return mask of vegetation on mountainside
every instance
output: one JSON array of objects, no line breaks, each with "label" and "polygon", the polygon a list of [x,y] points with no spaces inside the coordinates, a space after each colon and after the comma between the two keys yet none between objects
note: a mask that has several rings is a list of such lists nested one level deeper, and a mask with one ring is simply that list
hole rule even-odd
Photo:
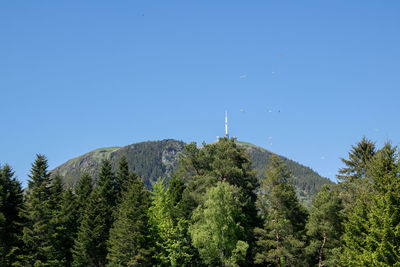
[{"label": "vegetation on mountainside", "polygon": [[339,170],[340,184],[323,185],[310,209],[305,208],[296,195],[292,173],[281,158],[272,156],[264,178],[257,178],[255,171],[251,169],[251,160],[243,146],[236,144],[233,139],[222,138],[217,142],[200,148],[194,143],[187,145],[179,157],[179,166],[175,171],[169,184],[162,177],[154,185],[154,191],[150,192],[139,177],[129,168],[126,158],[122,157],[118,164],[118,171],[114,173],[110,159],[104,159],[98,172],[96,185],[90,174],[84,172],[74,188],[64,185],[60,175],[51,176],[47,169],[47,158],[38,154],[32,166],[28,189],[23,197],[21,185],[15,178],[10,165],[0,166],[0,266],[283,266],[399,266],[400,258],[400,155],[397,148],[388,143],[378,150],[371,141],[364,139],[352,148],[347,159],[343,159],[344,167]]},{"label": "vegetation on mountainside", "polygon": [[[97,174],[100,168],[102,160],[107,159],[111,162],[113,171],[117,171],[118,163],[123,155],[125,155],[129,168],[135,172],[143,181],[146,187],[150,190],[159,177],[164,177],[168,183],[178,164],[179,154],[183,152],[184,143],[176,140],[165,140],[161,141],[151,141],[134,144],[120,148],[116,147],[98,149],[71,160],[54,169],[53,173],[59,172],[64,178],[66,184],[74,184],[85,171],[97,180]],[[281,156],[279,156],[283,162],[293,174],[293,184],[295,185],[297,194],[301,202],[310,207],[313,198],[322,185],[327,184],[333,184],[330,180],[322,177],[310,168]],[[246,149],[250,156],[252,169],[256,170],[257,175],[260,179],[264,176],[270,157],[276,154],[250,143],[235,140],[235,143]]]}]

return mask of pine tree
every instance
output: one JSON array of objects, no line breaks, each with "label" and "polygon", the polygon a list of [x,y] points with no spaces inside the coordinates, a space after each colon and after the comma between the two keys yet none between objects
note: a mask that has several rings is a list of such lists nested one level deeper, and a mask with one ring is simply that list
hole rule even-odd
[{"label": "pine tree", "polygon": [[24,220],[23,219],[24,206],[23,199],[23,191],[20,182],[14,177],[14,173],[9,165],[5,164],[2,168],[0,165],[0,241],[0,266],[10,266],[21,253],[22,243],[22,232]]},{"label": "pine tree", "polygon": [[371,161],[376,153],[375,143],[363,137],[361,141],[354,145],[348,154],[349,158],[347,160],[342,158],[341,160],[346,166],[340,169],[339,169],[337,177],[340,182],[337,187],[338,187],[340,193],[340,197],[343,201],[344,211],[347,216],[352,212],[354,205],[357,201],[357,197],[366,193],[369,189],[370,182],[367,176]]},{"label": "pine tree", "polygon": [[50,195],[50,199],[49,203],[50,205],[50,209],[54,212],[59,212],[57,211],[61,208],[60,207],[62,196],[62,192],[63,194],[64,188],[63,181],[60,175],[57,173],[51,180]]},{"label": "pine tree", "polygon": [[309,238],[309,244],[306,249],[307,253],[311,256],[309,263],[318,264],[319,267],[324,266],[336,266],[340,265],[340,259],[339,259],[341,243],[341,236],[344,230],[342,224],[344,219],[343,212],[343,206],[341,200],[338,196],[338,192],[332,190],[325,184],[315,198],[306,227],[307,231],[307,235]]},{"label": "pine tree", "polygon": [[75,239],[77,235],[78,219],[79,215],[78,213],[76,197],[73,193],[71,188],[69,187],[64,190],[60,196],[60,202],[59,209],[53,213],[53,217],[51,223],[55,229],[52,238],[55,244],[57,244],[56,249],[53,253],[59,265],[67,266],[71,266],[72,260],[72,250]]},{"label": "pine tree", "polygon": [[297,199],[294,187],[291,182],[291,175],[287,168],[277,156],[273,156],[270,160],[270,166],[267,167],[266,178],[262,183],[261,187],[260,210],[264,210],[264,227],[255,229],[257,240],[258,252],[255,257],[255,262],[259,264],[264,263],[273,263],[278,266],[293,265],[300,265],[302,261],[302,256],[299,249],[304,245],[301,239],[304,229],[307,216],[306,212]]},{"label": "pine tree", "polygon": [[[6,247],[7,245],[5,237],[6,233],[5,229],[6,227],[6,223],[5,225],[6,220],[4,214],[3,215],[4,206],[4,202],[2,196],[4,194],[1,194],[0,197],[0,263],[2,263],[2,265],[6,265],[5,263],[6,261],[7,249]],[[2,192],[4,191],[3,186],[4,185],[0,184],[0,192]]]},{"label": "pine tree", "polygon": [[96,188],[91,194],[87,201],[88,201],[86,209],[78,230],[78,234],[75,240],[73,250],[73,262],[72,266],[92,266],[101,267],[106,265],[106,259],[107,250],[106,243],[108,239],[107,216],[112,216],[109,212],[109,208],[106,203],[105,199],[101,196],[100,191]]},{"label": "pine tree", "polygon": [[350,216],[349,220],[345,225],[344,241],[345,241],[343,262],[348,266],[400,266],[400,234],[399,230],[400,220],[400,170],[399,157],[396,147],[392,147],[390,143],[386,143],[382,149],[377,152],[372,162],[367,174],[368,178],[371,182],[372,192],[368,192],[363,196],[359,198],[353,212]]},{"label": "pine tree", "polygon": [[51,265],[52,260],[52,251],[54,250],[51,237],[52,231],[50,220],[52,215],[51,206],[51,181],[50,176],[47,170],[48,166],[46,156],[38,154],[34,163],[32,164],[31,175],[29,175],[28,188],[26,207],[27,223],[23,230],[23,239],[26,251],[25,250],[24,257],[25,265],[30,266],[44,266]]},{"label": "pine tree", "polygon": [[169,183],[167,192],[169,196],[169,198],[171,202],[171,214],[173,221],[174,219],[174,224],[176,224],[178,220],[178,219],[183,218],[187,217],[186,216],[187,211],[183,205],[182,199],[183,197],[183,193],[186,187],[184,182],[182,178],[181,177],[173,176]]},{"label": "pine tree", "polygon": [[109,261],[109,266],[140,266],[149,265],[151,261],[151,246],[149,238],[148,223],[148,210],[150,206],[150,193],[145,187],[142,181],[132,173],[130,178],[133,182],[129,185],[125,182],[126,191],[123,192],[122,199],[117,211],[118,216],[115,221],[110,231],[110,238],[108,244],[108,253],[107,257]]},{"label": "pine tree", "polygon": [[90,195],[93,189],[93,183],[92,179],[88,173],[84,172],[81,176],[76,186],[75,185],[74,191],[76,196],[77,208],[79,216],[77,222],[78,228],[79,226],[85,213],[85,211],[88,201]]},{"label": "pine tree", "polygon": [[191,234],[193,244],[198,250],[201,257],[207,265],[237,266],[245,261],[247,252],[249,245],[244,241],[245,237],[245,230],[243,225],[246,221],[245,215],[242,213],[240,200],[240,196],[238,188],[226,182],[218,182],[216,186],[208,189],[206,195],[206,200],[204,206],[200,206],[193,212],[193,223],[189,230]]},{"label": "pine tree", "polygon": [[118,170],[116,174],[114,188],[115,186],[115,195],[116,193],[118,199],[120,199],[123,191],[126,190],[129,185],[129,180],[130,176],[128,164],[127,160],[125,155],[122,155],[119,162]]},{"label": "pine tree", "polygon": [[363,137],[361,141],[354,146],[353,145],[351,150],[348,154],[350,158],[347,160],[341,157],[341,161],[347,166],[339,169],[337,177],[341,182],[354,182],[359,179],[365,178],[367,173],[368,167],[369,164],[376,152],[375,143]]},{"label": "pine tree", "polygon": [[113,218],[112,214],[116,201],[114,182],[114,175],[112,171],[110,161],[104,160],[100,171],[98,177],[97,187],[91,193],[85,210],[85,214],[81,221],[78,232],[78,236],[75,242],[73,251],[74,257],[73,266],[80,266],[87,265],[92,266],[105,266],[107,262],[106,258],[107,252],[107,241],[109,237],[109,232],[113,222]]}]

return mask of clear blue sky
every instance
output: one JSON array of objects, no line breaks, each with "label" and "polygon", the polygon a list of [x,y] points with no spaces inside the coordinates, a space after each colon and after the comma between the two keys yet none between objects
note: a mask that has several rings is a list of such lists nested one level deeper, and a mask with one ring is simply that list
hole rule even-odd
[{"label": "clear blue sky", "polygon": [[297,161],[332,179],[342,165],[339,158],[346,157],[350,148],[364,136],[376,142],[380,146],[389,138],[395,145],[400,142],[399,106],[400,88],[400,1],[212,1],[0,1],[0,110],[1,118],[0,141],[0,163],[10,163],[20,180],[25,181],[36,153],[44,153],[48,158],[51,169],[69,159],[100,147],[122,146],[142,141],[172,138],[185,141],[212,142],[224,134],[224,112],[228,109],[231,135],[263,147]]}]

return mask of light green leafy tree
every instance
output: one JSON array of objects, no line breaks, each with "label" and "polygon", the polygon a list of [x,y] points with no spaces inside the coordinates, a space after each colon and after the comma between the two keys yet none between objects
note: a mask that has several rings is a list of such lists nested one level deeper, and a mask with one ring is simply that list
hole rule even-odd
[{"label": "light green leafy tree", "polygon": [[193,213],[193,223],[189,229],[192,239],[193,246],[198,249],[200,256],[207,265],[212,266],[222,265],[223,266],[236,266],[245,261],[247,252],[249,245],[244,240],[245,236],[243,224],[245,221],[245,216],[242,212],[239,191],[237,187],[233,186],[226,182],[218,182],[216,186],[208,189],[205,196],[205,201],[204,205],[200,205]]},{"label": "light green leafy tree", "polygon": [[153,188],[152,204],[149,210],[149,222],[154,243],[156,244],[156,248],[155,257],[159,265],[184,266],[188,264],[192,256],[189,252],[190,250],[190,244],[185,233],[185,229],[187,228],[187,221],[184,219],[179,219],[175,225],[173,218],[171,211],[172,211],[170,196],[166,190],[165,179],[159,179]]}]

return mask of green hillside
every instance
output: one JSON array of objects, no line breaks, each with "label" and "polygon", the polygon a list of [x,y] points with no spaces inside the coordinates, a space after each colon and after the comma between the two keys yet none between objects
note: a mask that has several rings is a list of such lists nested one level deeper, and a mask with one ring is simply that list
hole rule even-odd
[{"label": "green hillside", "polygon": [[[288,169],[292,172],[293,182],[297,190],[298,196],[302,202],[307,205],[310,205],[313,197],[324,184],[332,184],[332,181],[327,178],[321,176],[316,172],[310,168],[292,160],[286,158],[282,156],[277,155],[282,159],[283,163],[287,165]],[[272,155],[276,155],[276,154],[266,149],[257,146],[250,143],[240,141],[236,141],[237,144],[244,147],[250,155],[253,169],[256,169],[258,177],[265,177],[266,167],[269,163],[269,159]]]},{"label": "green hillside", "polygon": [[[66,183],[74,184],[83,172],[87,171],[97,180],[97,173],[100,168],[102,160],[106,158],[110,160],[115,171],[122,155],[125,154],[130,168],[136,172],[143,180],[147,188],[150,189],[158,177],[166,177],[168,181],[178,164],[178,155],[184,149],[185,142],[170,139],[159,141],[150,141],[133,144],[122,147],[118,147],[100,148],[70,160],[54,169],[52,173],[60,173],[64,178]],[[302,202],[308,206],[311,202],[313,197],[322,185],[332,183],[329,179],[322,177],[310,168],[284,157],[280,156],[291,171],[293,176],[293,181],[297,189],[298,195]],[[250,155],[252,162],[252,167],[256,170],[259,177],[263,177],[270,157],[273,153],[265,149],[246,142],[236,141],[237,144],[244,147]]]},{"label": "green hillside", "polygon": [[158,177],[170,177],[178,162],[178,153],[182,151],[185,143],[175,140],[163,140],[161,141],[150,141],[138,143],[122,147],[101,148],[87,153],[81,156],[72,159],[52,170],[53,174],[58,172],[64,178],[66,183],[75,184],[81,174],[85,171],[92,175],[96,181],[98,172],[100,168],[102,160],[106,158],[110,160],[114,170],[116,170],[120,159],[123,154],[126,155],[128,163],[130,169],[135,171],[143,180],[147,187],[151,188],[152,184],[156,181]]}]

